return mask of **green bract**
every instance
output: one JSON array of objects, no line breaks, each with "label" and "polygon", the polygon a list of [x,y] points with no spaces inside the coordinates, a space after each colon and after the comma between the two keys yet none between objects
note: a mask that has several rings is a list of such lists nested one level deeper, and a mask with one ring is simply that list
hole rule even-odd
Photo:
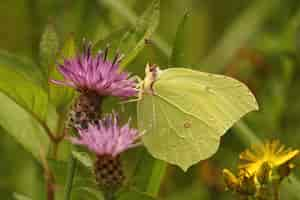
[{"label": "green bract", "polygon": [[217,151],[221,136],[237,121],[248,112],[259,109],[255,98],[248,88],[242,83],[230,77],[201,72],[183,68],[174,68],[161,71],[157,68],[153,66],[147,66],[146,71],[146,76],[141,89],[141,98],[138,104],[138,124],[140,131],[147,131],[143,138],[143,142],[148,150],[154,157],[179,166],[185,171],[192,165],[211,156]]}]

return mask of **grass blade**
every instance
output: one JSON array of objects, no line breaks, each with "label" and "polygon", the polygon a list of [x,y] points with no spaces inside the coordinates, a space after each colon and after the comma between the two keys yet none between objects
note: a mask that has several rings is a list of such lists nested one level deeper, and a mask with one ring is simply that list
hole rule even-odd
[{"label": "grass blade", "polygon": [[272,13],[275,9],[279,8],[279,0],[272,0],[274,1],[266,0],[256,0],[252,5],[243,12],[229,28],[221,40],[204,61],[204,62],[200,64],[201,68],[205,71],[216,72],[222,71],[232,58],[237,50],[245,44],[258,30],[262,28],[263,24],[269,19]]},{"label": "grass blade", "polygon": [[183,49],[184,51],[185,37],[185,30],[187,21],[189,17],[190,12],[188,10],[184,15],[179,25],[178,26],[177,30],[173,47],[172,52],[169,63],[172,66],[183,66],[184,64],[184,54]]}]

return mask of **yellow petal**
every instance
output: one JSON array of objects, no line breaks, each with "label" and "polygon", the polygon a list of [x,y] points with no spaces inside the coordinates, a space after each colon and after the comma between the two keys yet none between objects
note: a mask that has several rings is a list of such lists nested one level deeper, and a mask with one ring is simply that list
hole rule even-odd
[{"label": "yellow petal", "polygon": [[235,191],[237,190],[239,185],[239,181],[237,177],[231,172],[228,169],[224,169],[222,173],[223,173],[224,180],[227,187],[232,190]]}]

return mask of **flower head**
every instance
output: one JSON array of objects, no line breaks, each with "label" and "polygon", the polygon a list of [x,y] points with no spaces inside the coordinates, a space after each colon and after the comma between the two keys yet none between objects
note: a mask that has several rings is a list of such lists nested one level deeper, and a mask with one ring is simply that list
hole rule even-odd
[{"label": "flower head", "polygon": [[225,183],[228,188],[234,191],[239,189],[240,184],[239,180],[230,170],[226,169],[223,169],[222,173],[224,178]]},{"label": "flower head", "polygon": [[[289,175],[291,171],[294,167],[292,160],[299,154],[299,150],[295,150],[287,149],[277,140],[272,140],[259,145],[253,146],[251,150],[246,150],[240,154],[240,163],[238,167],[238,175],[236,176],[228,170],[226,169],[223,170],[223,174],[225,183],[228,189],[232,190],[243,198],[247,200],[249,196],[258,199],[270,199],[270,194],[275,193],[272,195],[277,195],[278,187],[282,180]],[[276,188],[272,187],[276,185]]]},{"label": "flower head", "polygon": [[95,124],[89,124],[87,129],[78,129],[79,137],[72,137],[71,140],[72,143],[85,146],[91,151],[95,152],[97,156],[104,156],[106,155],[114,157],[118,156],[122,152],[128,149],[136,146],[136,142],[139,138],[138,130],[130,128],[129,122],[122,126],[119,126],[118,119],[115,113],[110,115],[107,115],[104,119],[100,120]]},{"label": "flower head", "polygon": [[98,53],[94,58],[91,54],[91,45],[86,45],[86,46],[82,55],[77,57],[65,60],[63,64],[58,66],[58,69],[65,79],[62,81],[52,80],[53,83],[60,85],[68,86],[76,89],[81,92],[94,92],[101,96],[116,96],[124,98],[135,96],[137,92],[136,86],[136,82],[132,79],[130,79],[128,73],[119,71],[119,64],[121,60],[120,56],[116,54],[116,56],[112,62],[107,59],[108,49],[103,52]]},{"label": "flower head", "polygon": [[252,147],[252,150],[247,150],[241,153],[240,156],[240,163],[239,168],[240,170],[245,172],[246,173],[250,176],[255,175],[257,175],[267,166],[271,169],[277,168],[287,163],[293,159],[299,154],[299,150],[297,150],[285,149],[284,145],[281,145],[279,141],[278,140],[274,140],[272,141],[266,142],[262,144],[258,145]]}]

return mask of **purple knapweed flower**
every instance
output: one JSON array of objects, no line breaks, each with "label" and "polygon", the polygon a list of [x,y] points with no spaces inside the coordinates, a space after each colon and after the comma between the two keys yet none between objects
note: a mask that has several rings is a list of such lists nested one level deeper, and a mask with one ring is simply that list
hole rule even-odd
[{"label": "purple knapweed flower", "polygon": [[83,93],[95,93],[100,96],[115,96],[123,98],[126,98],[137,95],[136,81],[129,77],[129,74],[126,72],[120,72],[119,67],[120,62],[121,58],[119,54],[117,54],[112,62],[107,59],[108,48],[103,52],[101,52],[94,56],[91,55],[91,45],[86,45],[82,55],[77,57],[65,60],[63,64],[59,65],[58,68],[59,72],[64,76],[64,80],[52,80],[50,81],[58,85],[68,86],[74,88]]},{"label": "purple knapweed flower", "polygon": [[122,126],[119,126],[118,117],[114,114],[110,114],[105,117],[101,120],[94,124],[90,123],[86,129],[78,129],[79,135],[78,137],[71,137],[70,139],[72,143],[85,146],[91,151],[95,153],[98,156],[104,156],[106,155],[114,157],[118,156],[119,154],[128,149],[137,146],[137,141],[140,137],[137,130],[129,127],[129,122]]}]

